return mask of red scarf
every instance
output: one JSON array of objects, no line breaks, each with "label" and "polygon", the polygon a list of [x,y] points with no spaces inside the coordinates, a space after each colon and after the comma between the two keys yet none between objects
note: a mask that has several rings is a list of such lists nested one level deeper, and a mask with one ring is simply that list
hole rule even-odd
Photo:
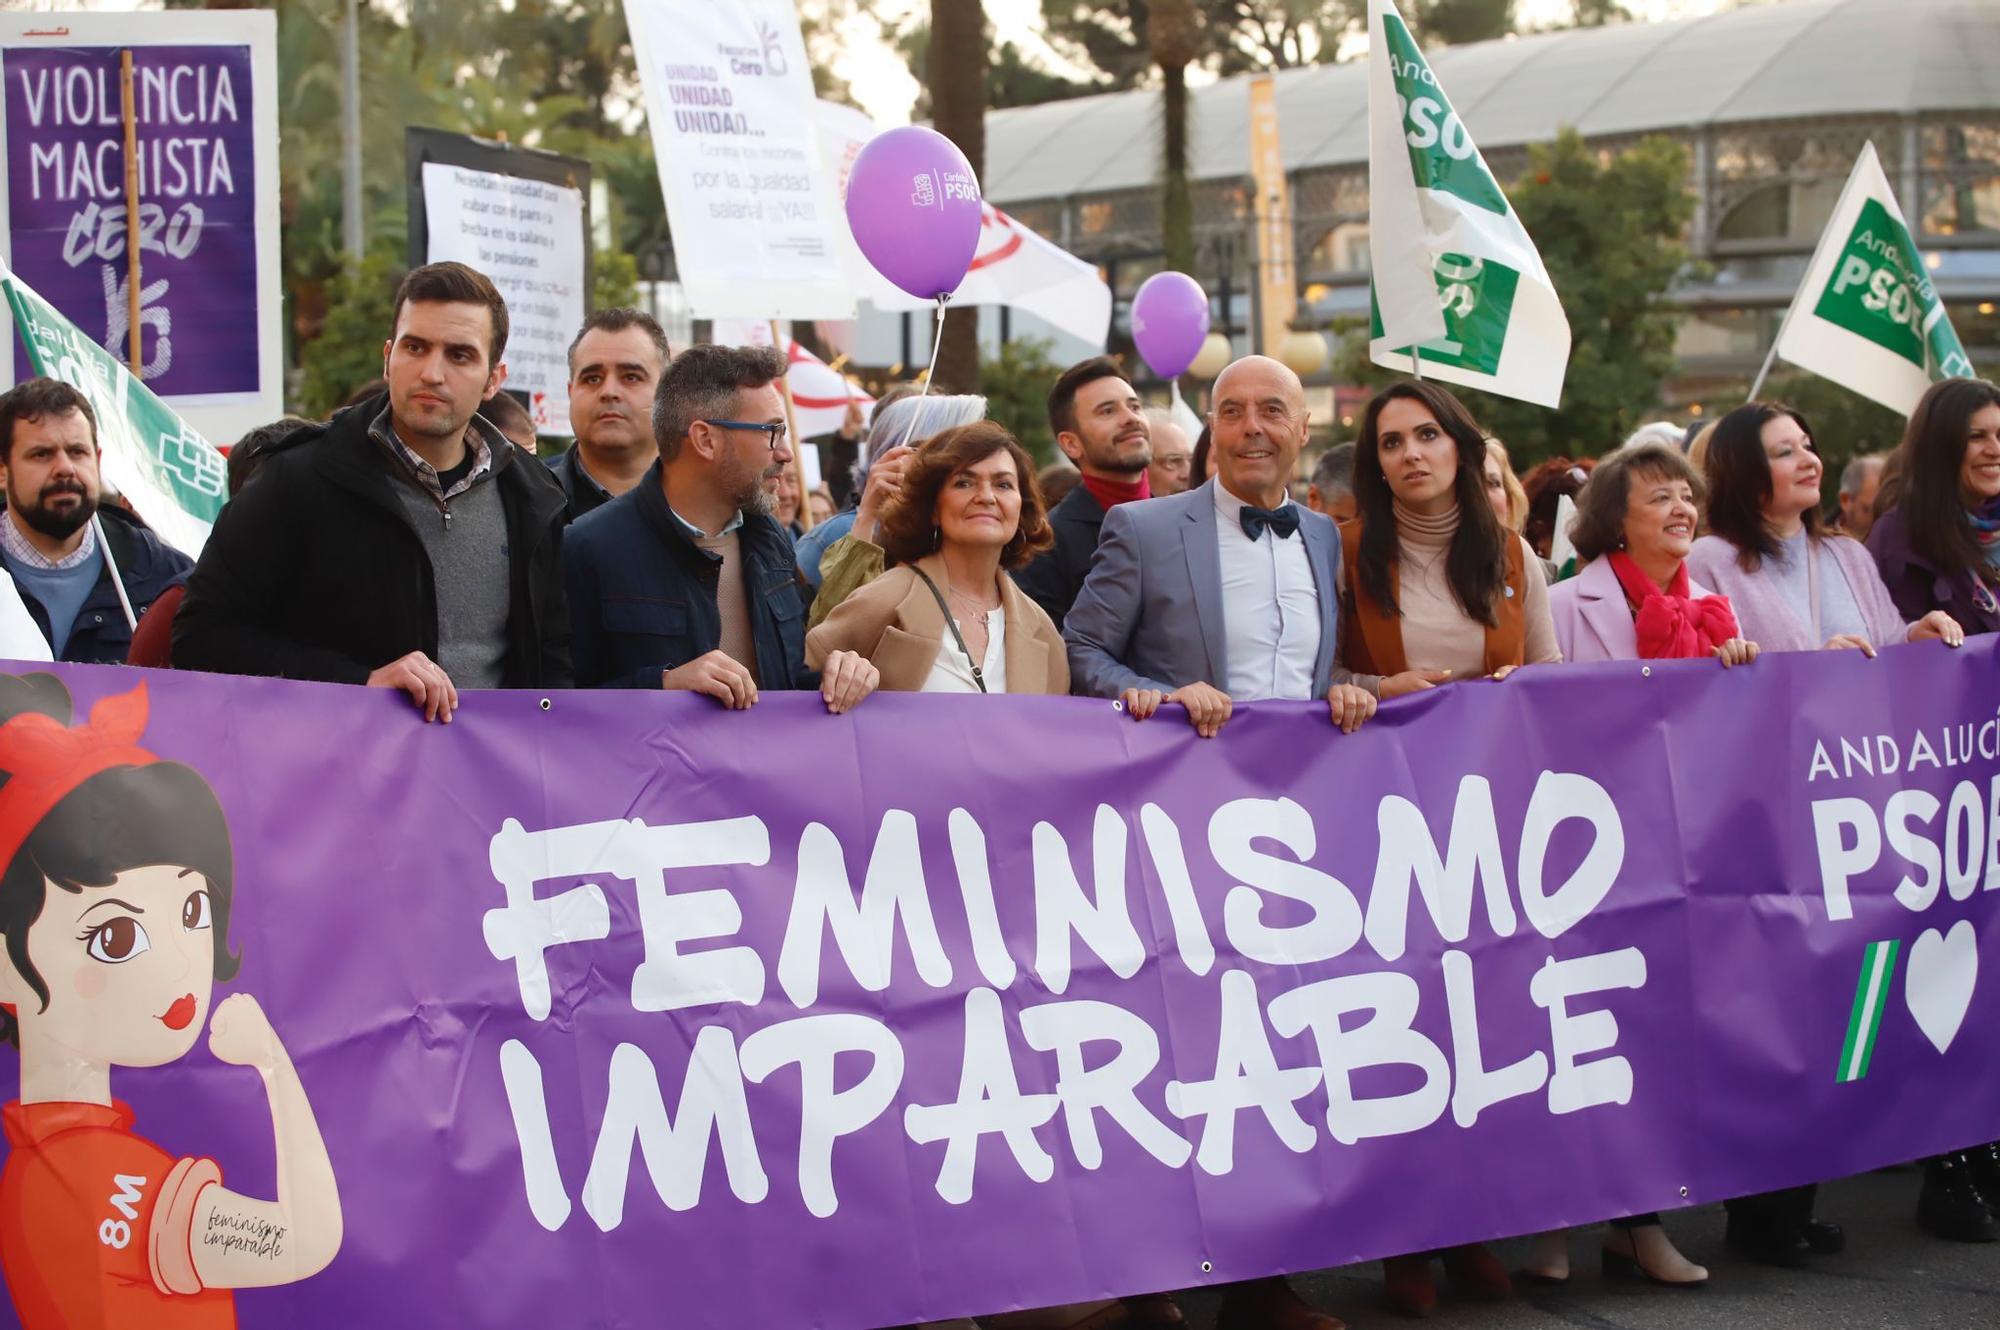
[{"label": "red scarf", "polygon": [[1095,477],[1085,473],[1080,482],[1105,511],[1120,503],[1150,498],[1150,481],[1148,472],[1141,470],[1135,482],[1121,482]]},{"label": "red scarf", "polygon": [[1646,659],[1683,659],[1711,655],[1715,649],[1739,635],[1738,624],[1727,597],[1719,594],[1690,598],[1690,581],[1684,561],[1675,574],[1671,587],[1664,593],[1625,552],[1619,551],[1609,555],[1610,565],[1634,610],[1639,658]]}]

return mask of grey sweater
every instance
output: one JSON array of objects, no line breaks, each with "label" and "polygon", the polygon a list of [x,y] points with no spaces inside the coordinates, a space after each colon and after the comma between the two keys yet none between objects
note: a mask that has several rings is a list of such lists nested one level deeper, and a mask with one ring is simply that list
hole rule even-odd
[{"label": "grey sweater", "polygon": [[400,468],[393,468],[395,491],[406,509],[432,565],[437,598],[439,664],[458,688],[496,688],[502,684],[511,598],[506,514],[491,470],[439,508],[439,501]]}]

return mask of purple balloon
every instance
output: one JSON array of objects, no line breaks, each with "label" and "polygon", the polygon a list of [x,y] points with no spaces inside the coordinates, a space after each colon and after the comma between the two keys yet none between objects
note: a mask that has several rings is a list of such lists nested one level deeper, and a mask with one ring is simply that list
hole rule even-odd
[{"label": "purple balloon", "polygon": [[968,271],[978,246],[982,216],[980,186],[965,156],[949,139],[929,128],[910,126],[889,130],[873,138],[856,157],[849,177],[846,210],[853,234],[863,254],[885,278],[908,293],[931,300],[954,291]]},{"label": "purple balloon", "polygon": [[1149,367],[1162,379],[1173,379],[1186,372],[1199,353],[1210,328],[1209,301],[1202,287],[1186,273],[1165,270],[1145,280],[1132,302],[1130,323],[1134,342]]}]

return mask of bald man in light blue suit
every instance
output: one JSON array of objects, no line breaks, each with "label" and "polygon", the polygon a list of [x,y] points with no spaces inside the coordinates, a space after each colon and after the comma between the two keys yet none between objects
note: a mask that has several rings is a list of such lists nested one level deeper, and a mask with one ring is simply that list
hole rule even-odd
[{"label": "bald man in light blue suit", "polygon": [[1330,520],[1290,501],[1288,489],[1309,424],[1299,378],[1277,361],[1255,355],[1233,363],[1214,383],[1211,444],[1218,462],[1216,479],[1180,495],[1121,505],[1107,513],[1092,569],[1064,625],[1075,693],[1123,700],[1137,720],[1151,716],[1163,701],[1183,705],[1199,734],[1210,738],[1227,719],[1233,700],[1326,699],[1334,723],[1349,733],[1373,714],[1377,701],[1368,690],[1336,682],[1341,562],[1339,533]]}]

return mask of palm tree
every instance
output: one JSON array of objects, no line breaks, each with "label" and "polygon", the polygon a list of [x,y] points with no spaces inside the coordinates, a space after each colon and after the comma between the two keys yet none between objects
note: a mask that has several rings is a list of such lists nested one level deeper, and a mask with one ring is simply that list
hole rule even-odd
[{"label": "palm tree", "polygon": [[1188,173],[1187,135],[1188,127],[1187,66],[1196,58],[1199,48],[1199,18],[1194,0],[1152,0],[1147,20],[1148,52],[1162,75],[1162,240],[1166,267],[1190,273],[1194,266],[1193,210]]},{"label": "palm tree", "polygon": [[[984,175],[984,116],[986,108],[986,80],[987,32],[982,0],[931,0],[931,25],[928,61],[928,82],[935,128],[960,147],[977,177]],[[976,392],[980,383],[976,310],[966,309],[945,319],[936,373],[937,386],[942,390],[960,393]]]}]

